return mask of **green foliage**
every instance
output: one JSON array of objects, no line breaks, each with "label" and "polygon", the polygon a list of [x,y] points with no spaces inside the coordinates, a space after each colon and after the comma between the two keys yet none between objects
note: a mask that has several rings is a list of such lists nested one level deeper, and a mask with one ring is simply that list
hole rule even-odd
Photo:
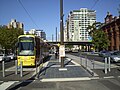
[{"label": "green foliage", "polygon": [[16,41],[17,43],[17,39],[19,35],[23,34],[23,30],[16,28],[12,28],[8,29],[7,27],[0,27],[0,46],[1,44],[2,48],[9,49],[13,49],[15,46]]},{"label": "green foliage", "polygon": [[93,39],[92,42],[94,45],[94,47],[100,50],[106,49],[109,45],[109,41],[105,32],[101,30],[96,30],[93,35]]},{"label": "green foliage", "polygon": [[109,45],[109,40],[105,32],[101,30],[102,25],[103,24],[99,22],[95,22],[94,24],[93,22],[93,25],[88,27],[87,30],[92,38],[92,43],[93,43],[95,48],[99,50],[107,49],[107,48]]},{"label": "green foliage", "polygon": [[73,45],[65,45],[65,47],[70,49],[73,48]]}]

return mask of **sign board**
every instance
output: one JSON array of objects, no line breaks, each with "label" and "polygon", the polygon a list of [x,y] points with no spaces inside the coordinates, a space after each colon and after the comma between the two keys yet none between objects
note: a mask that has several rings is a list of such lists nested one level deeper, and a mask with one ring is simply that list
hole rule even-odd
[{"label": "sign board", "polygon": [[60,43],[58,43],[58,47],[60,47]]},{"label": "sign board", "polygon": [[59,53],[60,57],[65,57],[65,45],[60,45],[59,49]]}]

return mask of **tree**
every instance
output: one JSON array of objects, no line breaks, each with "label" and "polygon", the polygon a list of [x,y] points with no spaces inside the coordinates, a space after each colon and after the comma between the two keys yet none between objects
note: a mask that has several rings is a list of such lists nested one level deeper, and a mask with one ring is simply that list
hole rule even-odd
[{"label": "tree", "polygon": [[102,29],[101,31],[101,28],[103,24],[99,22],[96,22],[94,23],[90,26],[88,26],[87,30],[92,38],[92,42],[94,46],[95,49],[100,50],[107,49],[107,48],[109,45],[109,40],[106,34]]},{"label": "tree", "polygon": [[3,48],[7,50],[9,49],[13,49],[15,46],[16,41],[17,43],[17,39],[19,35],[23,34],[23,30],[21,29],[16,28],[12,28],[8,29],[7,27],[0,27],[0,44],[2,47]]}]

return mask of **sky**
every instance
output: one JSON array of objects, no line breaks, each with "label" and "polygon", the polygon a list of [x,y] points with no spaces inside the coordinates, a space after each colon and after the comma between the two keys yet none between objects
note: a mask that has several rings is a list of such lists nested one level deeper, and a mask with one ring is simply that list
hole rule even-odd
[{"label": "sky", "polygon": [[[22,22],[24,25],[24,30],[28,31],[31,29],[38,29],[43,30],[46,34],[47,40],[52,40],[52,34],[54,38],[55,41],[56,29],[57,26],[57,32],[61,31],[60,30],[60,0],[0,0],[0,25],[6,25],[12,20],[10,19],[15,19],[19,22]],[[64,19],[64,23],[65,25],[65,21],[70,11],[74,10],[78,10],[81,8],[86,8],[91,9],[96,11],[96,20],[99,22],[104,22],[104,19],[107,14],[108,10],[113,16],[118,16],[118,7],[120,10],[119,4],[120,6],[120,0],[63,0],[63,7]],[[21,4],[22,2],[22,6]]]}]

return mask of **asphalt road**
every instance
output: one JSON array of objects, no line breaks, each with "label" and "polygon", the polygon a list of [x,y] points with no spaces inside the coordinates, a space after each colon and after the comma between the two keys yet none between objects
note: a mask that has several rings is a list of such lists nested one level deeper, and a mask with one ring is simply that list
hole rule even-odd
[{"label": "asphalt road", "polygon": [[[105,58],[103,57],[101,57],[97,55],[91,55],[87,54],[89,55],[82,53],[82,55],[81,55],[78,53],[70,53],[70,54],[80,57],[80,56],[83,57],[90,59],[88,60],[93,60],[101,62],[104,62]],[[116,64],[114,65],[120,66],[120,63],[112,63],[110,64]]]},{"label": "asphalt road", "polygon": [[69,53],[76,56],[87,57],[88,59],[93,60],[93,59],[97,61],[103,62],[104,61],[104,57],[101,57],[97,55],[88,55],[84,54],[80,55],[79,53]]},{"label": "asphalt road", "polygon": [[30,81],[18,82],[13,85],[6,90],[120,90],[120,79],[116,78],[114,79],[100,79],[94,80],[80,81],[64,82],[42,82],[38,80],[34,81]]}]

